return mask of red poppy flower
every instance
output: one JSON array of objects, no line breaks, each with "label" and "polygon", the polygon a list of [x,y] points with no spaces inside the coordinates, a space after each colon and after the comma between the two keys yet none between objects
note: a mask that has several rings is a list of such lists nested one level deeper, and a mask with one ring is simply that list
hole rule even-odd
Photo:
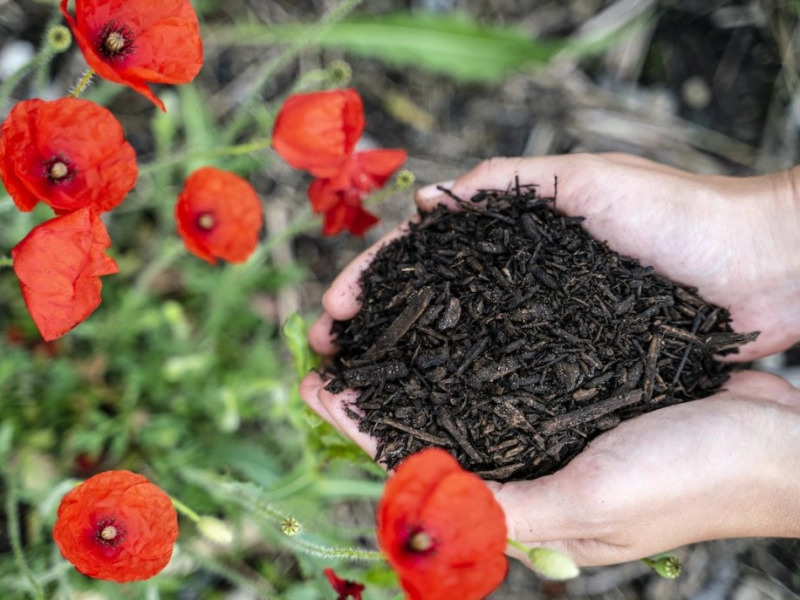
[{"label": "red poppy flower", "polygon": [[103,253],[110,245],[110,239],[99,217],[89,209],[82,209],[63,216],[54,218],[37,226],[11,250],[14,270],[18,276],[25,303],[43,338],[47,341],[60,337],[88,317],[100,305],[102,284],[99,276],[119,272],[115,261]]},{"label": "red poppy flower", "polygon": [[212,264],[219,258],[234,263],[243,262],[252,254],[257,245],[263,219],[260,199],[250,184],[242,178],[232,173],[212,167],[203,167],[193,172],[185,181],[183,190],[178,199],[175,211],[178,231],[189,251]]},{"label": "red poppy flower", "polygon": [[507,560],[504,554],[507,534],[504,512],[488,488],[478,476],[463,470],[451,455],[441,449],[431,448],[413,455],[402,462],[388,482],[378,508],[378,540],[390,563],[397,572],[408,598],[431,600],[467,600],[483,598],[503,582],[507,569]]},{"label": "red poppy flower", "polygon": [[272,142],[274,149],[294,168],[309,171],[313,176],[325,178],[335,176],[351,154],[364,129],[363,102],[354,89],[344,89],[293,95],[286,100],[275,120]]},{"label": "red poppy flower", "polygon": [[309,188],[308,194],[315,212],[324,214],[323,234],[334,235],[345,229],[356,235],[361,235],[378,222],[378,218],[364,209],[362,205],[363,197],[369,193],[384,186],[393,173],[402,165],[406,158],[405,150],[372,150],[353,154],[341,167],[334,177],[314,180]]},{"label": "red poppy flower", "polygon": [[97,579],[112,580],[120,583],[148,579],[160,572],[169,562],[178,533],[177,513],[168,495],[142,476],[128,471],[117,470],[103,472],[88,479],[65,495],[59,507],[53,536],[63,556],[83,574]]},{"label": "red poppy flower", "polygon": [[72,98],[65,98],[52,101],[30,100],[17,103],[0,129],[0,177],[18,208],[23,211],[30,211],[40,201],[50,205],[59,215],[86,207],[102,212],[110,210],[119,204],[135,184],[137,176],[136,154],[132,146],[124,140],[122,127],[110,111],[90,101]]},{"label": "red poppy flower", "polygon": [[197,16],[189,0],[75,0],[75,19],[67,11],[68,0],[61,0],[61,9],[89,66],[100,76],[113,82],[129,86],[149,99],[164,111],[165,107],[149,88],[147,83],[180,84],[191,82],[203,66],[203,52]]},{"label": "red poppy flower", "polygon": [[361,600],[361,594],[365,588],[365,585],[360,583],[338,577],[332,568],[325,568],[323,571],[330,584],[338,595],[337,600],[347,600],[352,597],[353,600]]}]

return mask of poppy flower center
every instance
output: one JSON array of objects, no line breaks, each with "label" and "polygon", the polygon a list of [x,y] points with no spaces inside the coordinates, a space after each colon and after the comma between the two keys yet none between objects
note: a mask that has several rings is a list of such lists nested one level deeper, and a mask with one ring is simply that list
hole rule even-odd
[{"label": "poppy flower center", "polygon": [[62,179],[68,175],[69,170],[66,164],[60,161],[56,161],[50,168],[49,173],[51,178],[57,180]]},{"label": "poppy flower center", "polygon": [[98,524],[96,530],[96,539],[101,545],[115,548],[124,540],[124,530],[120,523],[114,518],[107,518],[101,520]]},{"label": "poppy flower center", "polygon": [[406,543],[406,549],[411,552],[421,554],[429,551],[433,548],[434,543],[430,536],[423,531],[418,531],[409,537]]},{"label": "poppy flower center", "polygon": [[44,163],[44,174],[51,182],[56,184],[72,180],[75,174],[75,169],[71,162],[66,158],[62,156],[55,156]]},{"label": "poppy flower center", "polygon": [[98,37],[97,48],[98,52],[106,59],[115,60],[121,59],[133,53],[135,49],[135,37],[132,30],[129,26],[118,23],[115,21],[110,21],[104,25]]},{"label": "poppy flower center", "polygon": [[201,213],[197,218],[196,222],[198,227],[202,230],[206,231],[210,231],[215,225],[215,221],[214,216],[210,213]]}]

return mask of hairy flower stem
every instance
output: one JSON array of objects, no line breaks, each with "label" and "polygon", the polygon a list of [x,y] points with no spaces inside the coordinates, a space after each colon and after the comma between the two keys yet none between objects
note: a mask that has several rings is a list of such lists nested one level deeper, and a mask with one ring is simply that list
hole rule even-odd
[{"label": "hairy flower stem", "polygon": [[37,55],[26,64],[21,67],[6,79],[0,86],[0,110],[2,109],[9,97],[12,91],[31,70],[40,68],[47,65],[50,62],[57,52],[49,46],[44,46]]},{"label": "hairy flower stem", "polygon": [[80,98],[86,90],[90,84],[95,73],[93,69],[89,67],[86,71],[81,78],[70,91],[69,95],[74,98]]},{"label": "hairy flower stem", "polygon": [[342,547],[330,547],[310,542],[294,537],[289,545],[299,551],[321,558],[343,558],[353,560],[374,561],[381,560],[385,560],[385,556],[380,552],[354,548]]},{"label": "hairy flower stem", "polygon": [[17,494],[17,485],[13,475],[7,471],[5,475],[6,491],[5,489],[6,497],[5,507],[9,538],[11,544],[15,562],[19,571],[27,579],[31,586],[34,597],[38,600],[45,600],[44,592],[35,577],[25,559],[22,547],[20,529]]},{"label": "hairy flower stem", "polygon": [[13,260],[11,257],[1,256],[0,257],[0,268],[13,266]]}]

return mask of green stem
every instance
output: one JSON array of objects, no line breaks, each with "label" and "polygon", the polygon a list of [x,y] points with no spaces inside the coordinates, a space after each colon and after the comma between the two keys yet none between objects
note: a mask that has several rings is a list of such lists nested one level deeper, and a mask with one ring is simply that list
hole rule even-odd
[{"label": "green stem", "polygon": [[510,539],[507,540],[508,545],[520,550],[527,555],[531,549],[514,540]]},{"label": "green stem", "polygon": [[294,537],[289,544],[292,547],[303,552],[322,558],[343,558],[353,560],[376,561],[385,559],[384,555],[380,552],[354,548],[342,547],[330,547],[310,542]]},{"label": "green stem", "polygon": [[22,549],[17,498],[17,486],[12,473],[6,473],[6,516],[9,536],[16,565],[19,571],[22,573],[32,586],[34,595],[37,600],[45,600],[44,592],[39,584],[36,580],[26,560]]},{"label": "green stem", "polygon": [[56,53],[50,48],[46,46],[30,61],[21,67],[5,80],[0,87],[0,111],[10,96],[12,91],[27,74],[33,69],[45,66],[53,57]]},{"label": "green stem", "polygon": [[9,267],[13,266],[13,261],[12,257],[0,256],[0,268],[5,267]]},{"label": "green stem", "polygon": [[221,148],[204,150],[192,153],[185,153],[174,156],[162,161],[143,166],[139,170],[139,174],[151,174],[159,170],[185,162],[200,159],[206,159],[245,155],[260,150],[270,147],[272,142],[271,138],[266,138],[242,144],[229,146]]},{"label": "green stem", "polygon": [[80,98],[89,85],[95,72],[92,68],[88,68],[81,78],[70,91],[69,95],[74,98]]},{"label": "green stem", "polygon": [[200,515],[186,505],[170,495],[170,498],[176,510],[191,520],[196,523],[201,519]]},{"label": "green stem", "polygon": [[283,230],[270,235],[263,245],[263,252],[269,253],[286,241],[298,234],[314,230],[320,225],[321,217],[312,213],[309,207],[305,206]]}]

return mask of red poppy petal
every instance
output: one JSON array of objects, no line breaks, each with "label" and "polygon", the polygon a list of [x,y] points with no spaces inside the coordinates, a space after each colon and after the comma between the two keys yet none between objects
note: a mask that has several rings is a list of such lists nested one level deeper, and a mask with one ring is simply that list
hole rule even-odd
[{"label": "red poppy petal", "polygon": [[191,82],[203,67],[203,54],[202,41],[196,19],[191,24],[184,19],[172,18],[163,20],[145,31],[137,38],[137,44],[144,48],[159,48],[158,53],[137,52],[130,60],[124,72],[126,76],[137,77],[154,83],[171,84],[181,84]]},{"label": "red poppy petal", "polygon": [[[187,179],[176,204],[175,213],[178,231],[189,251],[212,264],[219,258],[233,263],[244,262],[256,250],[263,221],[261,202],[257,193],[247,181],[235,174],[212,167],[204,167],[193,172]],[[203,226],[203,219],[208,219],[208,226]]]},{"label": "red poppy petal", "polygon": [[31,168],[41,160],[34,143],[30,124],[32,116],[44,102],[37,99],[16,104],[0,128],[0,177],[13,201],[21,211],[30,211],[39,201],[38,195],[30,190],[23,175],[17,171],[21,169]]},{"label": "red poppy petal", "polygon": [[[61,9],[89,66],[101,77],[130,87],[155,103],[162,110],[166,110],[163,104],[155,95],[146,83],[186,83],[194,79],[203,64],[202,45],[197,17],[189,0],[76,0],[74,19],[67,11],[68,0],[61,0]],[[101,54],[97,47],[98,39],[108,26],[118,26],[130,32],[131,38],[126,55],[109,58]]]},{"label": "red poppy petal", "polygon": [[[43,201],[61,215],[87,206],[104,213],[123,201],[128,191],[134,187],[137,176],[136,154],[131,145],[124,140],[121,126],[110,111],[92,102],[82,99],[65,98],[46,102],[35,100],[21,102],[11,111],[0,132],[0,174],[20,210],[31,210],[38,201]],[[49,170],[56,160],[67,169],[67,175],[60,179],[51,178]]]},{"label": "red poppy petal", "polygon": [[351,153],[364,129],[363,102],[354,89],[345,89],[294,95],[288,98],[281,108],[275,122],[273,133],[273,148],[294,168],[307,170],[314,176],[322,178],[334,176]]},{"label": "red poppy petal", "polygon": [[395,171],[406,161],[407,154],[404,150],[388,149],[381,149],[354,153],[351,159],[354,163],[352,181],[354,186],[366,192],[382,188]]},{"label": "red poppy petal", "polygon": [[[178,533],[177,514],[171,500],[164,492],[141,476],[125,471],[108,471],[90,478],[66,494],[60,504],[53,536],[63,555],[81,572],[91,577],[123,582],[147,579],[161,571],[169,562]],[[112,527],[112,538],[99,537],[108,527]]]},{"label": "red poppy petal", "polygon": [[314,212],[321,213],[330,210],[341,201],[340,197],[332,187],[329,179],[315,179],[310,185],[308,189],[308,195]]},{"label": "red poppy petal", "polygon": [[330,236],[337,235],[345,229],[345,223],[347,215],[347,208],[342,202],[324,212],[323,217],[323,226],[322,231],[323,235]]},{"label": "red poppy petal", "polygon": [[351,597],[354,600],[361,600],[361,592],[365,589],[365,585],[357,582],[340,578],[332,568],[325,568],[323,572],[331,586],[338,595],[337,600],[346,600]]},{"label": "red poppy petal", "polygon": [[100,293],[102,285],[98,276],[117,273],[117,264],[103,253],[110,244],[106,230],[99,218],[88,207],[63,216],[54,218],[34,228],[11,252],[14,270],[18,277],[26,305],[43,338],[48,342],[61,336],[81,322],[99,306],[101,299]]},{"label": "red poppy petal", "polygon": [[[479,477],[463,470],[451,455],[439,449],[430,449],[411,456],[402,463],[388,483],[378,509],[378,539],[392,566],[397,570],[404,588],[411,598],[425,598],[431,600],[482,598],[503,581],[508,565],[504,555],[507,534],[504,513],[490,491]],[[428,536],[433,544],[431,552],[414,552],[408,549],[408,539],[420,531]]]},{"label": "red poppy petal", "polygon": [[388,481],[381,501],[378,507],[379,535],[383,532],[383,523],[392,523],[405,519],[415,520],[419,518],[423,503],[443,478],[450,474],[458,472],[461,468],[457,461],[446,451],[436,448],[432,448],[423,452],[415,453],[407,458],[399,465],[394,474]]},{"label": "red poppy petal", "polygon": [[357,236],[361,236],[365,234],[367,230],[376,225],[379,221],[378,217],[364,209],[361,205],[356,206],[348,206],[345,218],[345,226],[350,233]]}]

